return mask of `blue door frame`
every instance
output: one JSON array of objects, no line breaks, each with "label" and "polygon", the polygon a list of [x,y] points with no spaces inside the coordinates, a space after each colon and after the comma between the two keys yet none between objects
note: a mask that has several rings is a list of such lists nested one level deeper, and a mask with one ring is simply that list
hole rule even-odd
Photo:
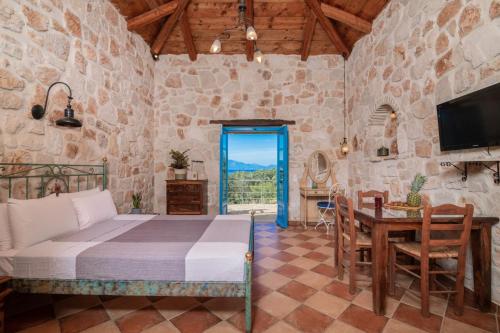
[{"label": "blue door frame", "polygon": [[220,214],[227,214],[228,186],[228,134],[277,134],[278,141],[277,154],[277,215],[276,222],[280,227],[284,228],[288,227],[288,130],[287,126],[272,127],[270,126],[257,127],[237,126],[223,126],[220,139],[220,183],[219,204]]}]

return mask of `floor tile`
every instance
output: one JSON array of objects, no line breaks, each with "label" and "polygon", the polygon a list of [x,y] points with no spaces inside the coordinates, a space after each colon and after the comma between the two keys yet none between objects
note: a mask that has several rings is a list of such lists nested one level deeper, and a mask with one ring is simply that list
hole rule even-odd
[{"label": "floor tile", "polygon": [[255,251],[263,255],[267,256],[271,256],[281,251],[274,248],[267,246],[263,246],[265,247],[261,247]]},{"label": "floor tile", "polygon": [[461,332],[474,333],[484,333],[489,332],[478,327],[472,326],[468,324],[448,318],[444,318],[443,320],[442,333],[457,333]]},{"label": "floor tile", "polygon": [[297,258],[299,256],[284,251],[280,251],[272,256],[271,258],[278,260],[282,262],[289,262]]},{"label": "floor tile", "polygon": [[221,321],[218,317],[211,313],[205,308],[203,306],[199,306],[171,319],[172,324],[182,333],[200,333],[206,330],[215,325]]},{"label": "floor tile", "polygon": [[463,315],[459,316],[455,315],[454,308],[454,304],[450,303],[447,309],[446,313],[446,317],[477,327],[490,332],[497,332],[497,326],[496,319],[494,315],[488,313],[484,313],[478,310],[468,307],[464,307]]},{"label": "floor tile", "polygon": [[291,280],[288,278],[284,277],[284,276],[274,272],[269,272],[259,277],[255,280],[259,283],[269,288],[274,290],[278,289],[289,282]]},{"label": "floor tile", "polygon": [[[259,333],[264,331],[270,327],[278,321],[278,319],[265,311],[257,307],[252,307],[252,333]],[[245,313],[246,312],[242,311],[230,318],[229,322],[241,331],[244,332],[245,330]]]},{"label": "floor tile", "polygon": [[292,326],[282,321],[280,321],[275,324],[271,326],[271,327],[264,331],[264,333],[300,333],[299,331]]},{"label": "floor tile", "polygon": [[[204,331],[204,333],[240,333],[240,330],[238,329],[233,325],[226,321],[221,321],[219,323]],[[163,333],[159,331],[158,333]]]},{"label": "floor tile", "polygon": [[305,270],[299,267],[293,265],[287,264],[286,264],[274,270],[274,272],[278,273],[292,279],[302,274]]},{"label": "floor tile", "polygon": [[438,333],[441,327],[442,317],[432,314],[427,318],[422,316],[419,308],[416,308],[403,303],[401,303],[398,308],[394,313],[393,318],[428,332],[433,333]]},{"label": "floor tile", "polygon": [[373,312],[353,304],[352,304],[336,319],[342,321],[367,333],[380,333],[384,328],[389,318],[382,316],[376,316]]},{"label": "floor tile", "polygon": [[319,247],[321,247],[321,245],[319,244],[306,241],[307,242],[304,242],[296,244],[299,248],[300,247],[310,250],[313,250]]},{"label": "floor tile", "polygon": [[255,263],[260,266],[266,269],[271,270],[275,269],[285,264],[283,262],[270,257],[264,257],[266,258],[256,261]]},{"label": "floor tile", "polygon": [[349,301],[351,301],[361,292],[360,288],[354,295],[349,292],[349,285],[346,284],[338,281],[333,281],[323,288],[324,291],[331,294]]},{"label": "floor tile", "polygon": [[298,276],[295,280],[318,290],[324,287],[330,283],[331,279],[323,275],[311,271],[307,271],[302,274]]},{"label": "floor tile", "polygon": [[268,295],[267,295],[262,298],[257,302],[257,306],[273,316],[278,318],[282,318],[287,315],[300,305],[300,302],[278,292],[274,292]]},{"label": "floor tile", "polygon": [[322,246],[320,247],[315,249],[314,251],[320,253],[321,253],[330,257],[333,257],[334,253],[334,249],[331,247]]},{"label": "floor tile", "polygon": [[[429,299],[430,306],[429,307],[430,312],[440,316],[444,316],[448,303],[447,299],[444,299],[440,297],[435,297],[431,295]],[[416,293],[415,291],[405,291],[400,301],[411,306],[418,308],[420,308],[421,301],[420,292]]]},{"label": "floor tile", "polygon": [[296,328],[301,332],[312,333],[323,333],[327,328],[333,321],[334,319],[311,308],[305,305],[302,305],[299,307],[287,316],[286,315],[285,321]]},{"label": "floor tile", "polygon": [[32,327],[34,327],[49,321],[55,319],[53,308],[51,305],[47,305],[35,308],[25,312],[23,312],[11,317],[7,317],[5,320],[5,328],[6,332],[15,332]]},{"label": "floor tile", "polygon": [[214,298],[203,305],[206,308],[211,312],[223,320],[227,319],[245,308],[245,298],[240,298],[233,297],[229,298]]},{"label": "floor tile", "polygon": [[318,262],[314,260],[308,259],[303,257],[299,257],[289,262],[291,264],[297,266],[306,270],[310,270],[318,265]]},{"label": "floor tile", "polygon": [[149,307],[143,308],[125,315],[122,317],[116,320],[116,324],[119,328],[122,333],[137,333],[141,332],[146,329],[152,327],[165,320],[157,310],[154,307],[150,306]]},{"label": "floor tile", "polygon": [[100,305],[69,316],[60,319],[61,333],[73,333],[80,332],[86,329],[97,325],[107,321],[110,319],[104,308]]},{"label": "floor tile", "polygon": [[85,330],[79,333],[121,333],[119,328],[116,325],[114,321],[107,321],[103,323],[96,326],[94,326]]},{"label": "floor tile", "polygon": [[97,296],[76,295],[78,296],[73,296],[54,303],[54,311],[57,319],[59,318],[82,311],[97,305],[101,304],[101,299]]},{"label": "floor tile", "polygon": [[200,303],[195,298],[187,297],[167,297],[163,299],[153,304],[153,305],[161,314],[161,315],[167,319],[170,319],[179,315],[189,309],[198,306]]},{"label": "floor tile", "polygon": [[40,325],[37,325],[18,332],[19,333],[60,333],[60,328],[59,321],[54,319],[46,322]]},{"label": "floor tile", "polygon": [[252,301],[255,302],[266,295],[271,293],[273,290],[257,282],[253,282],[252,285]]},{"label": "floor tile", "polygon": [[167,321],[162,321],[164,322],[160,322],[160,323],[148,328],[141,332],[142,333],[179,333],[179,331],[171,322]]},{"label": "floor tile", "polygon": [[301,256],[306,254],[310,252],[310,250],[300,247],[293,246],[283,250],[286,252],[294,255]]},{"label": "floor tile", "polygon": [[[363,290],[355,297],[352,303],[362,307],[370,311],[373,311],[373,295],[371,291],[367,290]],[[385,315],[388,317],[392,317],[398,306],[399,302],[391,298],[387,297],[386,300],[386,310]]]},{"label": "floor tile", "polygon": [[304,255],[305,258],[311,259],[316,261],[321,262],[325,261],[327,259],[331,258],[331,257],[327,255],[320,252],[312,251]]},{"label": "floor tile", "polygon": [[146,307],[151,304],[150,300],[145,297],[119,297],[112,300],[102,303],[109,315],[112,319],[116,319],[136,310]]},{"label": "floor tile", "polygon": [[304,303],[306,305],[316,310],[333,318],[337,318],[341,314],[350,306],[350,302],[338,297],[328,294],[324,292],[320,291],[308,298]]},{"label": "floor tile", "polygon": [[[426,332],[418,328],[404,323],[398,320],[394,319],[390,319],[386,325],[383,331],[383,333],[426,333]],[[452,332],[455,333],[459,333],[460,331],[456,332]]]},{"label": "floor tile", "polygon": [[337,276],[337,269],[332,266],[333,262],[330,264],[328,264],[322,263],[310,270],[317,273],[322,274],[330,278],[333,278]]},{"label": "floor tile", "polygon": [[[361,330],[345,323],[339,320],[335,320],[332,325],[329,326],[325,331],[325,333],[363,333],[365,332]],[[402,332],[397,332],[400,333],[404,333]]]},{"label": "floor tile", "polygon": [[279,292],[296,300],[300,302],[303,302],[311,296],[317,292],[317,290],[299,282],[296,281],[292,281],[278,289]]}]

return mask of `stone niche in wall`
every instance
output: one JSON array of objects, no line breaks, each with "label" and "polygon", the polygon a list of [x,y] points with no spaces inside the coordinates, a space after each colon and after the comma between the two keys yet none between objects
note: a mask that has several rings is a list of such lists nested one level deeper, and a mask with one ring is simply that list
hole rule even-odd
[{"label": "stone niche in wall", "polygon": [[[366,140],[363,151],[366,158],[373,162],[395,159],[399,158],[402,153],[405,154],[406,150],[407,141],[404,135],[405,131],[402,125],[403,120],[398,108],[394,102],[386,98],[376,104],[368,119]],[[386,147],[389,151],[389,156],[377,156],[377,150],[382,147]],[[395,113],[396,118],[391,117],[391,113]]]}]

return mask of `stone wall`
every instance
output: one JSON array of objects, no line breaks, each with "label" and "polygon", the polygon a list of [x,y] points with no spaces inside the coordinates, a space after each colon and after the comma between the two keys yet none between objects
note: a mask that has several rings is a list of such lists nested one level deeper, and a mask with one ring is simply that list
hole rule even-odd
[{"label": "stone wall", "polygon": [[155,208],[158,212],[165,213],[165,183],[170,149],[191,149],[189,154],[192,159],[203,160],[209,181],[209,206],[212,213],[218,211],[219,155],[219,144],[220,126],[208,124],[211,119],[233,119],[272,118],[296,120],[297,124],[289,127],[290,147],[290,202],[289,211],[291,220],[299,220],[299,182],[303,172],[303,163],[315,149],[324,149],[335,164],[339,180],[346,179],[346,168],[338,149],[343,133],[343,59],[339,56],[311,56],[307,62],[301,62],[299,56],[266,55],[264,63],[247,62],[244,55],[230,56],[200,55],[195,63],[190,62],[187,56],[175,56],[161,57],[156,66],[155,87]]},{"label": "stone wall", "polygon": [[[430,177],[423,191],[429,198],[432,204],[451,202],[459,204],[466,202],[473,203],[477,214],[500,216],[500,186],[494,185],[491,172],[486,170],[473,170],[467,182],[463,182],[455,168],[440,167],[440,161],[487,160],[499,160],[500,148],[491,149],[491,156],[483,149],[468,150],[443,153],[440,149],[435,105],[500,81],[500,1],[426,0],[398,1],[392,0],[374,22],[373,31],[357,43],[347,63],[348,80],[347,85],[349,136],[353,151],[349,156],[349,183],[352,194],[361,189],[385,189],[390,190],[392,200],[404,199],[412,179],[418,171]],[[493,259],[493,299],[500,303],[500,255],[500,226],[495,226],[493,232],[494,238]],[[394,130],[385,131],[373,120],[377,118],[377,109],[382,105],[390,105],[398,114],[397,125]],[[395,134],[397,141],[397,153],[386,159],[374,158],[378,143]],[[470,264],[466,282],[471,286]]]},{"label": "stone wall", "polygon": [[[29,1],[3,0],[0,4],[0,160],[9,162],[58,163],[99,163],[103,157],[107,157],[109,164],[110,187],[119,210],[123,212],[129,210],[132,191],[143,191],[147,209],[152,210],[153,184],[153,113],[154,65],[147,45],[138,35],[128,32],[125,20],[108,1],[45,0]],[[49,101],[48,112],[43,120],[33,120],[30,113],[31,106],[36,103],[43,104],[48,85],[57,80],[65,81],[72,87],[76,117],[83,122],[83,128],[73,129],[56,127],[54,121],[61,117],[67,101],[65,87],[52,89]]]}]

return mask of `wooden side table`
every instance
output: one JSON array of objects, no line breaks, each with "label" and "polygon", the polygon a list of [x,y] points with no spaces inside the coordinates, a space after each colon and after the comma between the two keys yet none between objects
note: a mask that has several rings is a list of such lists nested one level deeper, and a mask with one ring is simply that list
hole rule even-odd
[{"label": "wooden side table", "polygon": [[167,194],[166,199],[167,215],[202,215],[207,214],[207,196],[208,180],[166,180],[166,190]]},{"label": "wooden side table", "polygon": [[9,280],[10,282],[10,277],[2,276],[0,276],[0,333],[4,333],[5,319],[5,302],[8,296],[12,291],[13,290],[7,287]]}]

